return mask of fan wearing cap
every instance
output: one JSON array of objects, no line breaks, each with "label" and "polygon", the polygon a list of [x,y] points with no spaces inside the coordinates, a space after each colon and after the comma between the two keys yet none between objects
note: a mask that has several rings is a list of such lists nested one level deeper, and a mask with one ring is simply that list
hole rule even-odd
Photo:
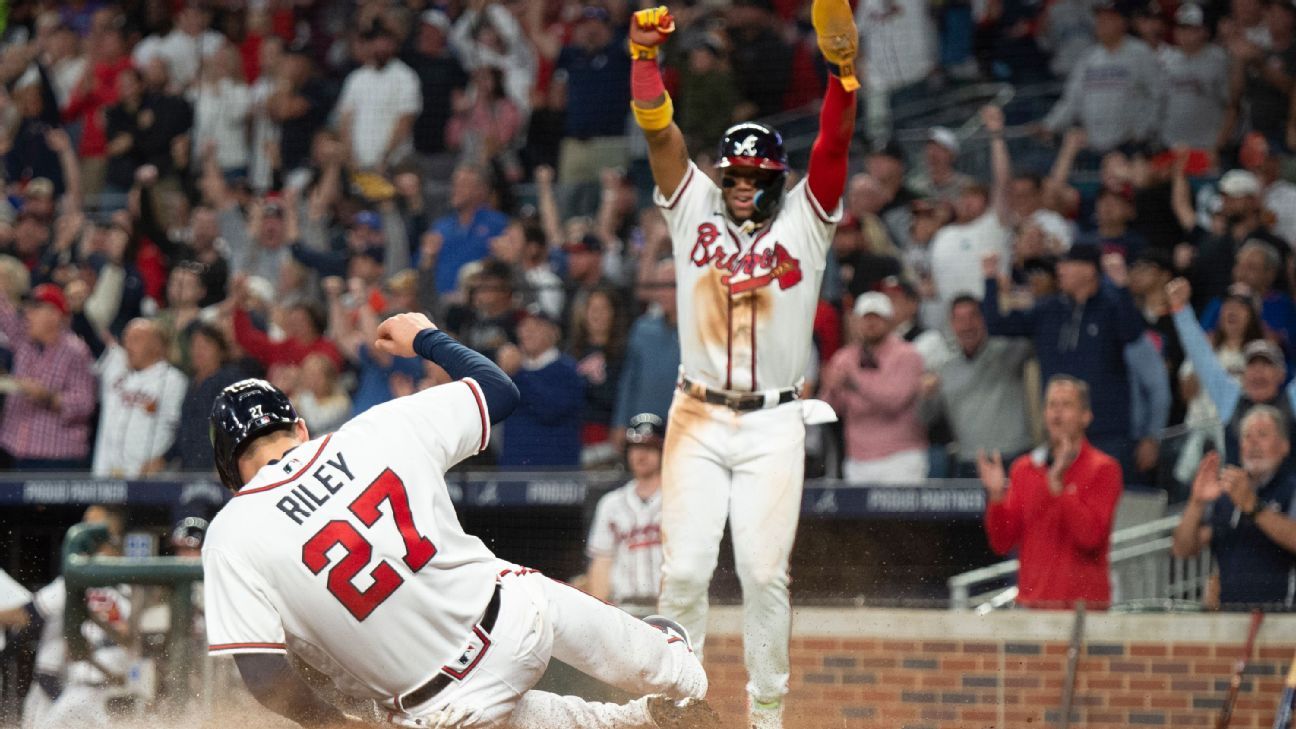
[{"label": "fan wearing cap", "polygon": [[963,186],[953,204],[954,219],[939,229],[932,238],[929,248],[931,274],[938,304],[929,310],[929,324],[935,328],[943,329],[950,302],[958,295],[968,293],[979,297],[985,293],[977,267],[968,264],[993,253],[1007,266],[1011,232],[1010,228],[1012,211],[1009,205],[1011,181],[1011,165],[1007,145],[1003,138],[1004,116],[1002,109],[991,104],[980,109],[980,118],[990,136],[993,177],[991,187],[972,180]]},{"label": "fan wearing cap", "polygon": [[1210,42],[1210,31],[1205,22],[1205,14],[1201,6],[1193,3],[1185,3],[1179,7],[1174,16],[1174,45],[1163,50],[1160,57],[1165,70],[1167,91],[1166,106],[1161,131],[1161,142],[1167,149],[1180,145],[1199,150],[1215,150],[1226,141],[1224,124],[1230,101],[1229,57],[1223,48]]},{"label": "fan wearing cap", "polygon": [[322,307],[312,302],[300,300],[284,307],[285,311],[282,322],[285,338],[277,342],[253,323],[249,310],[253,295],[248,277],[240,275],[235,277],[231,285],[229,297],[221,307],[232,314],[235,341],[250,356],[268,368],[278,365],[299,365],[306,356],[312,353],[324,354],[339,367],[343,365],[342,357],[335,344],[325,336],[327,328],[327,316]]},{"label": "fan wearing cap", "polygon": [[367,47],[365,65],[351,72],[344,82],[337,104],[342,138],[348,149],[348,157],[358,169],[383,171],[411,149],[414,119],[423,106],[418,76],[395,55],[398,40],[380,17],[362,31],[362,41]]},{"label": "fan wearing cap", "polygon": [[467,346],[489,358],[494,358],[500,347],[517,342],[518,323],[525,314],[514,305],[515,292],[513,271],[506,263],[488,258],[468,279],[466,304],[451,305],[446,314],[446,331]]},{"label": "fan wearing cap", "polygon": [[1238,464],[1241,420],[1253,405],[1272,405],[1281,414],[1289,433],[1296,424],[1296,381],[1284,388],[1287,372],[1287,362],[1281,349],[1271,341],[1261,339],[1247,343],[1242,352],[1245,364],[1240,380],[1231,375],[1220,362],[1190,306],[1191,287],[1187,280],[1179,277],[1166,286],[1176,328],[1202,388],[1214,403],[1219,419],[1225,426],[1225,462]]},{"label": "fan wearing cap", "polygon": [[1104,186],[1100,189],[1095,200],[1094,214],[1097,227],[1092,233],[1080,237],[1079,242],[1092,244],[1106,253],[1117,253],[1130,260],[1148,245],[1144,235],[1130,228],[1136,216],[1134,190],[1131,185],[1125,184],[1116,188]]},{"label": "fan wearing cap", "polygon": [[924,169],[916,172],[908,182],[910,188],[924,198],[935,199],[953,205],[969,183],[974,182],[971,177],[956,170],[955,165],[961,150],[961,146],[958,136],[950,129],[941,125],[929,129],[924,148]]},{"label": "fan wearing cap", "polygon": [[527,309],[517,328],[518,345],[506,344],[500,347],[496,355],[498,366],[511,378],[521,394],[521,402],[510,419],[498,461],[500,466],[519,468],[554,467],[578,468],[580,464],[582,416],[585,400],[585,386],[573,359],[557,349],[561,333],[559,324],[537,305]]},{"label": "fan wearing cap", "polygon": [[18,470],[78,470],[84,468],[89,454],[90,421],[96,405],[96,383],[91,355],[84,343],[69,330],[67,304],[61,289],[53,284],[42,284],[32,289],[20,313],[6,296],[0,296],[0,332],[6,337],[14,358],[9,379],[13,393],[5,398],[0,423],[0,446]]},{"label": "fan wearing cap", "polygon": [[1221,177],[1218,186],[1220,200],[1215,219],[1200,220],[1193,208],[1188,181],[1180,165],[1173,178],[1172,203],[1175,215],[1189,243],[1176,250],[1178,267],[1187,271],[1194,295],[1194,307],[1202,310],[1211,299],[1224,295],[1232,283],[1237,253],[1250,239],[1267,243],[1282,258],[1279,270],[1285,271],[1291,248],[1268,228],[1261,198],[1260,180],[1251,172],[1241,169],[1230,170]]},{"label": "fan wearing cap", "polygon": [[1149,329],[1149,333],[1170,376],[1170,383],[1173,394],[1173,402],[1169,422],[1177,424],[1183,421],[1185,403],[1180,391],[1179,371],[1185,360],[1185,354],[1172,318],[1165,287],[1176,275],[1169,254],[1160,249],[1147,249],[1134,258],[1129,268],[1129,290],[1137,308],[1141,311]]},{"label": "fan wearing cap", "polygon": [[[1284,168],[1287,158],[1276,150],[1259,132],[1251,132],[1244,137],[1238,151],[1238,161],[1242,168],[1255,174],[1260,184],[1262,203],[1267,213],[1272,216],[1271,228],[1275,235],[1288,242],[1296,241],[1296,183],[1285,178]],[[1291,121],[1288,148],[1296,147],[1296,121]]]},{"label": "fan wearing cap", "polygon": [[1101,250],[1090,244],[1074,244],[1057,265],[1059,292],[1036,302],[1031,308],[1005,313],[999,307],[998,260],[982,259],[986,295],[981,308],[991,335],[1032,338],[1044,382],[1056,375],[1068,375],[1086,382],[1091,393],[1093,418],[1086,430],[1087,439],[1099,450],[1128,465],[1132,456],[1130,386],[1131,376],[1125,360],[1126,346],[1139,340],[1147,327],[1123,281],[1106,280],[1100,268]]},{"label": "fan wearing cap", "polygon": [[632,480],[600,497],[596,507],[587,542],[586,553],[590,560],[587,576],[587,592],[644,618],[656,611],[662,561],[661,532],[661,460],[666,428],[660,417],[651,413],[642,413],[630,419],[625,435],[625,458]]},{"label": "fan wearing cap", "polygon": [[1082,56],[1068,77],[1063,95],[1043,120],[1043,128],[1056,135],[1074,126],[1082,127],[1087,135],[1089,149],[1101,153],[1127,145],[1140,145],[1158,140],[1161,114],[1149,111],[1160,109],[1165,92],[1161,69],[1154,53],[1144,42],[1127,34],[1130,9],[1128,0],[1101,0],[1094,5],[1096,44]]},{"label": "fan wearing cap", "polygon": [[718,183],[691,161],[658,65],[659,48],[676,26],[666,6],[636,11],[629,27],[631,110],[646,139],[655,188],[654,200],[668,223],[677,275],[678,326],[682,361],[679,384],[670,413],[663,468],[663,524],[666,551],[660,611],[684,624],[699,651],[705,645],[707,593],[725,523],[729,522],[744,595],[744,625],[751,723],[762,729],[781,728],[782,700],[788,689],[790,615],[788,561],[796,531],[803,478],[805,426],[834,419],[822,402],[798,400],[810,359],[812,327],[829,250],[840,218],[857,103],[852,65],[859,36],[845,0],[817,0],[812,8],[817,40],[831,67],[806,176],[788,190],[790,167],[783,139],[775,129],[753,121],[734,125],[722,137],[717,151]]},{"label": "fan wearing cap", "polygon": [[[348,280],[357,279],[365,285],[364,297],[377,313],[385,308],[380,286],[389,254],[394,261],[404,257],[408,242],[399,215],[363,210],[355,214],[347,231],[346,252],[322,251],[296,242],[291,247],[293,257],[323,277],[335,276],[344,277]],[[387,223],[394,224],[397,230],[387,230]]]},{"label": "fan wearing cap", "polygon": [[922,423],[918,411],[924,367],[922,357],[914,346],[894,334],[894,311],[889,296],[879,292],[869,292],[856,299],[850,326],[854,343],[843,347],[830,359],[821,376],[820,392],[842,418],[845,433],[846,455],[842,473],[847,480],[858,483],[919,485],[925,478],[928,470],[926,428]]}]

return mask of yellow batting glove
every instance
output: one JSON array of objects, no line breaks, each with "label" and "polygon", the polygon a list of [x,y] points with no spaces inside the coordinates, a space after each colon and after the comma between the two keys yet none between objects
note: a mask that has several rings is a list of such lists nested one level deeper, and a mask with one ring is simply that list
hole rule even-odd
[{"label": "yellow batting glove", "polygon": [[674,20],[666,6],[640,10],[633,13],[628,42],[631,57],[637,59],[652,59],[657,57],[657,48],[675,28]]}]

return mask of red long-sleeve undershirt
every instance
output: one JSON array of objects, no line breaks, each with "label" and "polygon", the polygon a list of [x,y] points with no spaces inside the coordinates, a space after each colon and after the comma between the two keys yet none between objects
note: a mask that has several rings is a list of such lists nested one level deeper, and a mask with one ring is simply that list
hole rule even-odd
[{"label": "red long-sleeve undershirt", "polygon": [[[855,91],[846,91],[838,78],[830,75],[820,112],[819,130],[812,148],[808,172],[808,183],[810,191],[821,208],[830,212],[835,209],[845,189],[849,147],[855,124],[857,103]],[[645,103],[654,101],[666,92],[656,60],[643,59],[632,61],[631,86],[633,100]]]},{"label": "red long-sleeve undershirt", "polygon": [[812,148],[807,176],[809,189],[822,210],[830,212],[834,210],[845,189],[847,177],[848,153],[856,117],[856,93],[843,88],[839,79],[830,75],[820,112],[818,133]]}]

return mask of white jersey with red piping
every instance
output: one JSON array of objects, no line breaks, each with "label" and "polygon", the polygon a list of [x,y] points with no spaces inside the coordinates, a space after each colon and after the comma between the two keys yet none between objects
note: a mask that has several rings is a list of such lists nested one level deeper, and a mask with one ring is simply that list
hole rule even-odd
[{"label": "white jersey with red piping", "polygon": [[477,383],[467,378],[373,407],[331,435],[304,443],[261,470],[212,521],[203,550],[207,628],[211,654],[293,651],[329,675],[347,692],[384,701],[412,689],[463,655],[464,644],[489,602],[502,564],[479,539],[463,532],[444,479],[445,470],[486,447],[491,432],[485,402]]},{"label": "white jersey with red piping", "polygon": [[773,220],[749,233],[728,217],[720,188],[691,161],[686,175],[669,199],[657,188],[653,195],[669,226],[677,275],[677,295],[682,368],[683,375],[712,389],[754,392],[794,387],[805,373],[811,349],[812,327],[827,255],[841,212],[841,205],[826,213],[810,193],[806,178],[787,190]]}]

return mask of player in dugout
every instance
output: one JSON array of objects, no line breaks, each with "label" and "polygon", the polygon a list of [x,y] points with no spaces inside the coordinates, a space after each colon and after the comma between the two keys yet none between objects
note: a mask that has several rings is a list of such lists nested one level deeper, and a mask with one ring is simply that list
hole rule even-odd
[{"label": "player in dugout", "polygon": [[679,385],[671,406],[663,459],[662,495],[663,567],[659,611],[682,622],[702,650],[707,620],[709,587],[726,522],[730,525],[744,605],[743,630],[750,726],[756,729],[780,729],[790,673],[789,646],[791,619],[788,564],[800,514],[806,426],[836,420],[827,403],[799,398],[810,358],[812,325],[831,243],[840,217],[856,109],[854,59],[858,34],[846,0],[815,0],[811,10],[819,48],[840,76],[829,74],[806,178],[786,190],[790,167],[780,134],[766,125],[747,121],[729,128],[720,141],[718,185],[691,161],[658,66],[658,48],[675,26],[665,6],[635,12],[630,30],[632,112],[647,141],[656,203],[669,225],[678,283],[676,291],[682,364]]},{"label": "player in dugout", "polygon": [[[246,380],[227,387],[213,404],[212,431],[217,471],[235,497],[212,519],[202,551],[209,653],[232,656],[245,683],[261,704],[305,727],[366,727],[319,698],[290,667],[288,651],[329,676],[342,692],[378,702],[393,724],[408,727],[554,729],[573,727],[704,729],[719,721],[704,700],[708,680],[683,628],[655,615],[642,621],[569,586],[499,558],[461,527],[443,476],[448,468],[487,447],[492,424],[504,420],[517,404],[519,392],[497,366],[440,331],[424,315],[405,312],[381,323],[374,349],[395,356],[420,356],[442,367],[454,381],[375,406],[326,436],[313,439],[284,394],[262,380]],[[544,673],[551,657],[641,698],[622,704],[596,703],[532,689]]]}]

